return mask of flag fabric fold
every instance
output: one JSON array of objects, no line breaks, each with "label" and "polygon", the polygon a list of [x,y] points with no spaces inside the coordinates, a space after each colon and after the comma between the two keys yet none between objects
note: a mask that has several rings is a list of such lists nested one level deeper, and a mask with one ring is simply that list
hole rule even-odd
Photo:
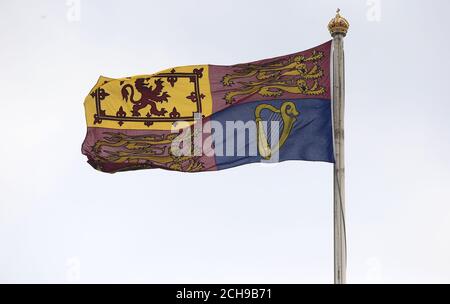
[{"label": "flag fabric fold", "polygon": [[84,101],[87,127],[87,133],[82,146],[82,153],[87,156],[89,164],[100,171],[112,173],[120,171],[157,168],[187,172],[213,171],[261,161],[307,160],[312,161],[334,162],[333,152],[330,73],[331,41],[311,49],[284,56],[247,63],[228,66],[208,65],[196,65],[171,68],[151,75],[142,75],[117,79],[101,77]]}]

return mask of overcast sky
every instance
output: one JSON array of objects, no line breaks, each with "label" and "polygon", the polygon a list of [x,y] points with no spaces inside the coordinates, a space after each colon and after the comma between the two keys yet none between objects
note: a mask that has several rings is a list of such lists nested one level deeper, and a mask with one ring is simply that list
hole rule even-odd
[{"label": "overcast sky", "polygon": [[86,130],[83,101],[99,75],[118,77],[152,73],[173,66],[193,64],[230,64],[251,61],[305,50],[331,39],[326,27],[338,6],[351,25],[345,44],[346,58],[346,179],[348,251],[348,281],[352,283],[381,282],[450,282],[450,118],[448,41],[450,2],[446,0],[317,1],[281,0],[274,1],[202,0],[179,1],[22,0],[0,2],[0,131],[0,283],[21,282],[214,283],[331,283],[333,279],[332,164],[296,161],[273,165],[254,164],[214,173],[186,174],[157,170],[148,170],[110,175],[93,170],[80,151]]}]

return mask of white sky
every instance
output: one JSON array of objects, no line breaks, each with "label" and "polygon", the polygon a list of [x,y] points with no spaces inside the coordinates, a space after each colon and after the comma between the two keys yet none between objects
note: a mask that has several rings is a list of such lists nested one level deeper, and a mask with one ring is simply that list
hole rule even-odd
[{"label": "white sky", "polygon": [[119,1],[81,0],[79,21],[64,0],[42,1],[2,1],[0,5],[0,132],[0,283],[24,282],[269,283],[331,283],[333,278],[332,209],[332,168],[330,164],[295,162],[272,165],[255,164],[219,172],[193,175],[154,170],[109,175],[92,170],[79,150],[86,131],[83,100],[100,75],[120,77],[153,72],[173,66],[192,64],[231,64],[291,53],[318,45],[330,39],[326,26],[338,6],[352,24],[346,42],[346,145],[348,256],[348,280],[352,283],[381,282],[450,282],[450,148],[449,99],[448,18],[450,2],[446,0],[422,1],[297,1],[211,1]]}]

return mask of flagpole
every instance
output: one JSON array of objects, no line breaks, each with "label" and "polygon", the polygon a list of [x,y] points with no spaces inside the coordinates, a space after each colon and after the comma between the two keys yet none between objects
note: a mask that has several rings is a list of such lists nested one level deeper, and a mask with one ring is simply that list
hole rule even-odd
[{"label": "flagpole", "polygon": [[344,151],[344,117],[345,95],[344,68],[344,57],[343,40],[347,33],[349,26],[348,21],[340,15],[340,10],[338,9],[335,17],[329,23],[328,28],[333,39],[333,79],[332,96],[333,102],[332,106],[333,118],[334,152],[335,157],[334,170],[334,266],[334,284],[346,284],[346,279],[347,250],[346,245],[345,216],[345,174]]}]

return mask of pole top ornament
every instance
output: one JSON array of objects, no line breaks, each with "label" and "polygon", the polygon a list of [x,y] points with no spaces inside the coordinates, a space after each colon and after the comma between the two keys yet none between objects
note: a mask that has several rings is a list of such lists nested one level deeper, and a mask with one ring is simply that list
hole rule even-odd
[{"label": "pole top ornament", "polygon": [[337,34],[342,34],[344,37],[347,33],[349,28],[349,23],[345,18],[340,15],[340,9],[338,8],[336,12],[336,16],[329,22],[328,27],[329,30],[331,35],[333,36]]}]

